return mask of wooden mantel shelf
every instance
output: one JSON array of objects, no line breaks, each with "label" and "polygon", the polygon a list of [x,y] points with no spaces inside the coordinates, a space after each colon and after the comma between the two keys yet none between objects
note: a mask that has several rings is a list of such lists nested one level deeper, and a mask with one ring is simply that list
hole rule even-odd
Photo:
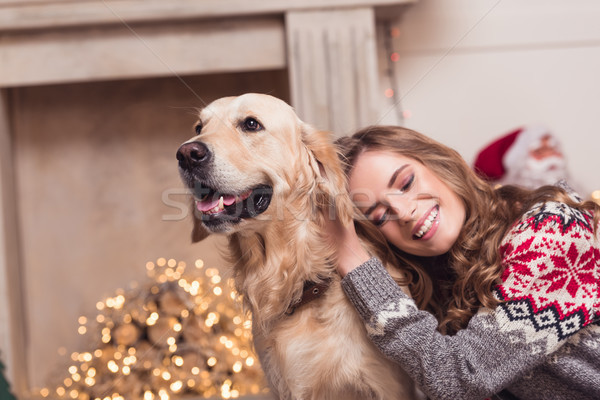
[{"label": "wooden mantel shelf", "polygon": [[[0,75],[0,87],[10,87],[122,79],[134,79],[166,76],[281,69],[290,67],[291,55],[290,19],[295,15],[310,14],[322,21],[323,29],[330,30],[329,25],[350,29],[344,36],[361,29],[348,19],[357,10],[369,10],[369,16],[358,17],[370,19],[379,11],[389,16],[391,10],[398,9],[417,0],[110,0],[0,0]],[[305,35],[317,35],[312,18],[300,22],[308,25]],[[330,12],[328,19],[317,18]],[[373,25],[375,20],[358,23]]]},{"label": "wooden mantel shelf", "polygon": [[368,7],[377,7],[394,6],[417,1],[415,0],[264,0],[260,1],[252,0],[99,0],[0,0],[0,31],[9,31],[66,27],[144,22],[166,20],[201,19],[210,19],[243,16],[283,14],[290,11]]}]

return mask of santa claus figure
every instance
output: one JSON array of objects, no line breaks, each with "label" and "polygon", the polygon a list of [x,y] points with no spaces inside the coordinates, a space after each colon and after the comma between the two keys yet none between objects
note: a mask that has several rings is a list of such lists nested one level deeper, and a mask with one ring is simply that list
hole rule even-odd
[{"label": "santa claus figure", "polygon": [[552,185],[564,179],[571,185],[567,169],[566,162],[557,139],[544,126],[529,126],[520,128],[492,142],[479,152],[475,160],[474,169],[481,177],[493,183],[502,184],[511,184],[533,189],[545,185]]}]

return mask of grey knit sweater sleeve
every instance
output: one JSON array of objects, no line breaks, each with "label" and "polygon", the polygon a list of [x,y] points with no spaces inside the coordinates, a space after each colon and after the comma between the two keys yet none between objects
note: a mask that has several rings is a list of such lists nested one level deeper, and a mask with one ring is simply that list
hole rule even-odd
[{"label": "grey knit sweater sleeve", "polygon": [[433,399],[482,399],[498,392],[518,376],[544,360],[545,353],[534,354],[526,343],[520,341],[512,342],[510,337],[501,333],[494,318],[488,315],[472,319],[469,329],[463,330],[454,336],[445,336],[437,332],[437,321],[430,313],[418,310],[415,304],[397,285],[377,259],[372,259],[348,274],[343,281],[344,289],[366,323],[368,332],[373,341],[387,357],[399,363],[412,377],[426,394]]},{"label": "grey knit sweater sleeve", "polygon": [[[365,323],[370,338],[383,354],[403,367],[431,399],[484,399],[508,387],[526,398],[580,399],[600,397],[600,362],[597,358],[600,348],[600,339],[597,334],[600,317],[600,248],[587,215],[573,215],[561,205],[556,209],[550,204],[525,217],[523,223],[515,225],[501,249],[505,271],[494,294],[503,302],[494,309],[481,308],[471,319],[467,327],[453,336],[442,335],[437,330],[437,320],[428,312],[419,310],[412,299],[401,290],[376,258],[371,259],[346,275],[342,281],[343,288]],[[573,389],[571,383],[582,374],[592,377]],[[533,374],[542,377],[538,382],[523,380]],[[553,381],[549,377],[556,376],[561,367],[564,376]],[[541,396],[543,390],[557,394],[553,397]],[[581,337],[591,337],[584,346]],[[558,396],[559,390],[568,394]],[[557,391],[547,390],[554,385]]]}]

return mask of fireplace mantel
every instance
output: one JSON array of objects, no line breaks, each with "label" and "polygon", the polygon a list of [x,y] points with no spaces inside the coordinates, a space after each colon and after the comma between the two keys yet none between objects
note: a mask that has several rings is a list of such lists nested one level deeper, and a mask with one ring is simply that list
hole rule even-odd
[{"label": "fireplace mantel", "polygon": [[8,376],[18,397],[26,399],[29,388],[27,377],[28,364],[24,355],[27,332],[23,316],[20,269],[25,268],[19,253],[20,249],[14,174],[11,88],[174,76],[184,81],[186,76],[228,72],[288,70],[291,102],[302,119],[320,128],[342,135],[376,121],[379,94],[375,25],[376,17],[394,15],[415,0],[55,0],[0,0],[0,347]]},{"label": "fireplace mantel", "polygon": [[[292,102],[301,117],[324,129],[343,134],[374,120],[378,90],[376,82],[377,71],[375,37],[375,15],[389,16],[416,0],[266,0],[249,2],[245,0],[70,0],[0,0],[0,88],[108,80],[279,69],[289,69]],[[341,115],[356,115],[353,120],[342,121]]]},{"label": "fireplace mantel", "polygon": [[288,68],[293,103],[300,116],[321,128],[346,133],[373,121],[376,114],[377,72],[375,37],[375,14],[391,16],[404,5],[416,0],[266,0],[250,2],[246,0],[78,0],[0,0],[0,87],[9,87],[139,78],[280,69]]},{"label": "fireplace mantel", "polygon": [[167,2],[162,0],[36,0],[0,0],[0,30],[7,31],[72,27],[113,24],[183,20],[227,18],[242,16],[282,15],[289,12],[311,10],[341,9],[367,7],[385,7],[415,2],[417,0],[262,0],[258,1],[238,0],[171,0]]}]

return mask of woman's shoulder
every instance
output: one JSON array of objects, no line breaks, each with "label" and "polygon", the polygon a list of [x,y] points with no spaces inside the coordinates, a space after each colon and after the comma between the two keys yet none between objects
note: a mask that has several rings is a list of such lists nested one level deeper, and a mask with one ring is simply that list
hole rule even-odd
[{"label": "woman's shoulder", "polygon": [[[495,293],[499,300],[506,301],[501,307],[516,321],[524,316],[509,314],[519,307],[526,308],[532,324],[541,329],[537,324],[543,320],[545,313],[552,315],[556,323],[550,325],[560,333],[559,337],[563,338],[600,317],[600,301],[598,287],[598,278],[600,274],[600,242],[593,231],[593,214],[558,201],[547,201],[535,205],[516,223],[505,237],[500,250],[504,270]],[[573,330],[564,331],[567,322],[572,323]]]},{"label": "woman's shoulder", "polygon": [[[531,230],[535,233],[541,231],[545,228],[552,228],[557,229],[560,233],[565,234],[573,230],[578,231],[593,233],[594,229],[593,224],[593,217],[592,212],[573,207],[563,202],[557,201],[547,201],[537,203],[524,213],[522,217],[514,223],[511,230],[505,239],[510,239],[511,234],[516,234],[526,230]],[[582,200],[577,193],[570,188],[566,182],[562,181],[556,185],[566,191],[572,200],[576,202],[581,202]]]},{"label": "woman's shoulder", "polygon": [[536,204],[526,211],[520,219],[514,223],[505,236],[501,244],[500,253],[504,261],[514,252],[526,248],[539,251],[549,257],[552,253],[563,254],[573,246],[581,250],[585,248],[596,252],[600,251],[600,241],[599,232],[594,232],[594,220],[592,212],[571,206],[561,201],[544,201]]},{"label": "woman's shoulder", "polygon": [[512,231],[520,232],[524,230],[531,229],[536,233],[546,227],[550,227],[558,229],[564,234],[572,230],[581,230],[589,232],[593,232],[593,215],[588,211],[572,207],[565,203],[557,201],[538,202],[522,216],[513,227]]}]

